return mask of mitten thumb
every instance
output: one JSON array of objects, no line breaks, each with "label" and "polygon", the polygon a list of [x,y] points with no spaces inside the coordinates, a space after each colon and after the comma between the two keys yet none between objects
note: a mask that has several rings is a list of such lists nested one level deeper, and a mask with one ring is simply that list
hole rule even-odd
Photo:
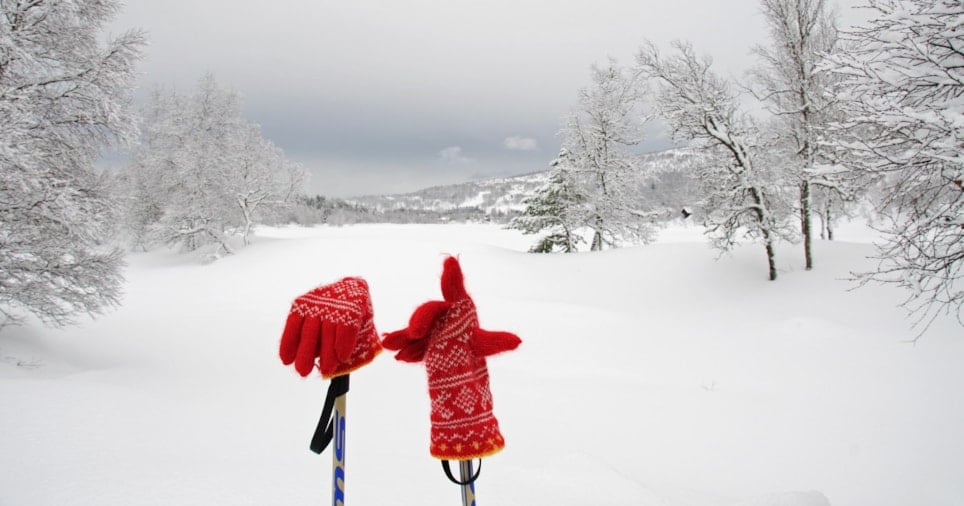
[{"label": "mitten thumb", "polygon": [[516,335],[512,333],[501,331],[489,331],[480,328],[476,330],[471,342],[473,350],[477,356],[484,357],[507,351],[516,349],[521,343],[521,339]]}]

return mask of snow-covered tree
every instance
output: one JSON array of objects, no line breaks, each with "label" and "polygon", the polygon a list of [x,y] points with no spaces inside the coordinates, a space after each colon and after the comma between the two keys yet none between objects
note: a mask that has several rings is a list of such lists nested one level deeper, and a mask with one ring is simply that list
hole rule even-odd
[{"label": "snow-covered tree", "polygon": [[677,138],[696,141],[714,156],[716,163],[708,163],[701,170],[699,177],[703,187],[707,232],[716,247],[725,251],[735,245],[741,235],[760,240],[765,247],[769,270],[769,279],[775,280],[777,276],[774,243],[777,238],[792,236],[786,226],[788,211],[780,172],[774,169],[779,166],[772,150],[774,140],[765,134],[770,128],[763,128],[748,115],[741,113],[737,97],[729,83],[718,76],[710,69],[711,59],[697,57],[691,45],[677,41],[675,55],[664,58],[653,43],[645,44],[637,54],[637,64],[641,75],[656,81],[658,112],[667,122]]},{"label": "snow-covered tree", "polygon": [[127,235],[132,247],[147,251],[158,241],[154,228],[163,216],[168,203],[168,194],[173,181],[154,175],[159,171],[168,171],[173,174],[180,161],[177,155],[187,137],[169,126],[182,122],[177,117],[186,110],[183,98],[168,90],[154,89],[141,112],[141,121],[139,141],[124,169],[115,174],[116,193],[122,201],[121,228]]},{"label": "snow-covered tree", "polygon": [[845,164],[858,174],[870,176],[880,185],[876,205],[885,238],[879,246],[877,270],[860,275],[861,280],[896,284],[911,291],[904,305],[923,322],[928,322],[943,310],[960,318],[964,295],[961,279],[964,262],[964,59],[964,4],[959,0],[869,0],[865,6],[874,14],[867,26],[845,31],[840,36],[852,46],[832,57],[831,68],[841,79],[841,97],[846,119],[836,126],[834,142]]},{"label": "snow-covered tree", "polygon": [[227,191],[234,196],[240,218],[241,236],[246,245],[262,210],[266,208],[282,206],[294,202],[293,196],[301,191],[307,176],[302,166],[285,158],[283,152],[272,143],[260,135],[260,130],[256,125],[246,124],[237,133],[238,149],[235,154],[234,169],[227,179]]},{"label": "snow-covered tree", "polygon": [[591,70],[592,84],[580,90],[578,103],[561,132],[562,141],[587,200],[588,213],[585,225],[594,230],[590,250],[597,251],[603,249],[604,245],[615,245],[624,240],[651,242],[655,233],[654,226],[650,223],[651,213],[639,208],[632,189],[632,182],[639,179],[638,156],[629,150],[641,141],[640,89],[636,77],[619,66],[611,59],[606,66],[593,65]]},{"label": "snow-covered tree", "polygon": [[[834,116],[834,101],[830,92],[829,73],[820,68],[820,62],[837,48],[837,32],[834,15],[827,6],[827,0],[761,0],[761,9],[769,30],[771,41],[769,46],[757,46],[754,50],[763,64],[752,71],[757,94],[778,121],[780,137],[789,149],[784,162],[799,186],[799,211],[806,269],[813,268],[812,241],[812,218],[813,196],[818,190],[821,194],[820,201],[826,204],[833,202],[835,191],[839,192],[840,185],[826,172],[818,168],[828,164],[818,137]],[[821,209],[824,219],[831,208],[828,204]]]},{"label": "snow-covered tree", "polygon": [[847,172],[839,173],[835,171],[833,175],[834,184],[830,186],[815,185],[812,189],[814,190],[812,197],[812,213],[817,217],[820,227],[818,236],[822,239],[834,241],[835,225],[841,218],[852,218],[856,216],[854,203],[863,193],[859,188],[851,185],[854,180],[848,177]]},{"label": "snow-covered tree", "polygon": [[109,0],[24,1],[0,0],[0,319],[0,324],[18,322],[22,310],[30,311],[47,324],[68,324],[80,313],[94,314],[116,304],[120,295],[122,252],[106,246],[114,215],[114,205],[105,190],[105,182],[93,166],[103,147],[130,139],[135,129],[128,107],[144,36],[135,30],[103,43],[99,29],[113,18],[119,3]]},{"label": "snow-covered tree", "polygon": [[144,112],[143,131],[140,143],[133,152],[126,177],[131,190],[128,211],[131,215],[132,235],[146,231],[152,239],[192,250],[208,244],[216,245],[217,253],[232,251],[228,236],[239,232],[245,244],[262,211],[292,204],[307,175],[300,165],[286,159],[280,149],[262,137],[259,127],[243,118],[238,94],[219,85],[210,74],[201,79],[195,92],[190,97],[182,97],[171,91],[156,91]]},{"label": "snow-covered tree", "polygon": [[563,150],[557,159],[552,162],[552,168],[548,181],[531,196],[522,201],[526,206],[524,213],[510,221],[509,228],[521,230],[526,234],[544,234],[529,251],[535,253],[550,253],[556,251],[571,253],[577,251],[577,247],[583,240],[576,230],[583,225],[586,199],[579,188],[574,173],[569,153]]}]

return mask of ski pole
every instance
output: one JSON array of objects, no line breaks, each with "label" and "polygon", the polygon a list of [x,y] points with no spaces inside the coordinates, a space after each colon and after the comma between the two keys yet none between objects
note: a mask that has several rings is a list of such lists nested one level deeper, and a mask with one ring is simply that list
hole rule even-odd
[{"label": "ski pole", "polygon": [[459,461],[460,475],[460,481],[462,481],[461,490],[462,502],[463,506],[476,506],[475,491],[474,480],[470,480],[473,473],[473,466],[471,460]]},{"label": "ski pole", "polygon": [[334,440],[332,467],[332,506],[343,506],[345,502],[346,454],[346,407],[350,373],[371,362],[383,350],[373,322],[373,311],[367,283],[363,278],[348,277],[331,284],[320,286],[296,298],[292,304],[280,342],[279,355],[285,365],[292,365],[303,378],[317,369],[323,378],[330,381],[322,412],[310,444],[311,451],[320,455]]},{"label": "ski pole", "polygon": [[343,506],[345,502],[346,456],[346,417],[347,395],[349,388],[349,375],[345,374],[331,379],[323,410],[309,447],[314,453],[321,454],[333,442],[332,463],[332,506]]},{"label": "ski pole", "polygon": [[453,475],[448,460],[442,460],[442,464],[443,470],[447,478],[452,482],[460,486],[461,496],[462,496],[463,506],[476,506],[475,482],[478,478],[481,472],[481,460],[480,458],[478,470],[473,471],[473,464],[472,460],[459,460],[459,466],[460,478],[456,479]]},{"label": "ski pole", "polygon": [[346,455],[345,435],[346,427],[346,415],[347,393],[337,397],[334,402],[333,425],[333,436],[334,442],[332,466],[332,487],[333,491],[332,506],[344,506],[345,501]]}]

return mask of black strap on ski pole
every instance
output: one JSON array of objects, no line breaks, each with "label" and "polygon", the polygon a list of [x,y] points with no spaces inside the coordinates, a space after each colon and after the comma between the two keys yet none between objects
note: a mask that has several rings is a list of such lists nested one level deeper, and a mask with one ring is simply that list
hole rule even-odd
[{"label": "black strap on ski pole", "polygon": [[481,459],[479,459],[479,464],[475,474],[467,479],[463,477],[464,481],[455,478],[451,470],[449,460],[442,460],[442,467],[447,478],[452,482],[458,485],[463,486],[474,483],[479,477],[481,472]]},{"label": "black strap on ski pole", "polygon": [[345,374],[331,379],[321,415],[310,444],[311,451],[317,454],[321,454],[325,450],[332,440],[333,436],[333,422],[332,418],[335,399],[340,396],[346,394],[349,390],[349,375]]}]

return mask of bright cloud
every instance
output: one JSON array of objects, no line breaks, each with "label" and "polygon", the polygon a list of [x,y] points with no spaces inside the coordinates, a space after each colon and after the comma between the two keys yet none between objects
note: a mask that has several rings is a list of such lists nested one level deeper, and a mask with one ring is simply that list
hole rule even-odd
[{"label": "bright cloud", "polygon": [[538,144],[535,138],[516,136],[512,136],[506,138],[503,142],[503,144],[506,149],[518,151],[533,151],[538,149]]},{"label": "bright cloud", "polygon": [[460,164],[474,163],[475,159],[465,156],[460,146],[451,146],[443,149],[438,153],[439,158],[447,163]]}]

